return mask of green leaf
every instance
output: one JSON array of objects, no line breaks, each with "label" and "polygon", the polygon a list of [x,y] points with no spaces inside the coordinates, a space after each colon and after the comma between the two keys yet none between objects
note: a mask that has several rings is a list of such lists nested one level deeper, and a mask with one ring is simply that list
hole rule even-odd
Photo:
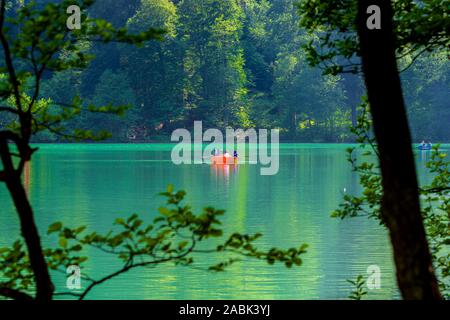
[{"label": "green leaf", "polygon": [[160,213],[165,216],[167,216],[171,215],[171,211],[167,208],[165,207],[162,207],[158,208],[159,213]]},{"label": "green leaf", "polygon": [[122,218],[116,218],[114,223],[118,225],[123,225],[125,224],[125,220]]},{"label": "green leaf", "polygon": [[50,234],[54,232],[60,231],[62,227],[62,223],[60,222],[56,222],[52,224],[51,224],[48,229],[47,233]]},{"label": "green leaf", "polygon": [[82,250],[82,246],[79,244],[76,245],[71,248],[72,251],[80,251]]},{"label": "green leaf", "polygon": [[188,241],[184,241],[180,242],[178,246],[179,250],[182,250],[185,246],[186,248],[186,246],[188,243]]},{"label": "green leaf", "polygon": [[59,244],[61,247],[66,248],[67,246],[67,239],[63,237],[59,238]]}]

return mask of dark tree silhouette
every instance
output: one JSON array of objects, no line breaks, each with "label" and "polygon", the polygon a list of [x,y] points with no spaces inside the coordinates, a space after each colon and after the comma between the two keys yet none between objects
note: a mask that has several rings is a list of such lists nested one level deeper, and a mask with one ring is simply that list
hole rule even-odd
[{"label": "dark tree silhouette", "polygon": [[[319,38],[318,43],[311,42],[305,46],[308,59],[311,65],[324,67],[324,74],[355,73],[363,72],[373,123],[378,157],[382,178],[381,218],[389,230],[397,273],[397,282],[404,299],[441,299],[433,267],[420,209],[419,192],[410,134],[401,85],[397,60],[409,55],[413,56],[412,61],[403,70],[407,69],[420,55],[427,51],[440,50],[448,45],[448,29],[446,15],[438,1],[429,1],[421,3],[405,0],[358,0],[337,2],[305,0],[298,4],[301,21],[301,25],[310,31],[316,31]],[[374,12],[366,13],[371,5],[379,6],[381,14],[381,29],[368,29],[367,22]]]},{"label": "dark tree silhouette", "polygon": [[[439,299],[440,295],[433,269],[420,209],[418,186],[414,158],[411,146],[410,132],[407,119],[395,52],[396,48],[392,22],[393,13],[390,1],[384,0],[372,1],[358,0],[357,27],[362,65],[373,122],[373,126],[378,148],[382,180],[383,192],[381,212],[382,218],[388,228],[393,248],[398,284],[404,299]],[[377,5],[381,10],[381,28],[370,30],[366,24],[368,16],[366,12],[369,5]]]}]

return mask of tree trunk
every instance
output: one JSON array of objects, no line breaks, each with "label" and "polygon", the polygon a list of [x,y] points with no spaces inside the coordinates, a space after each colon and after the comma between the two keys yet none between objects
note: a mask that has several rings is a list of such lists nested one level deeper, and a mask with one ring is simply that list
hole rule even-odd
[{"label": "tree trunk", "polygon": [[[365,81],[373,120],[374,131],[378,146],[382,177],[383,193],[381,214],[390,234],[396,268],[398,286],[404,299],[437,299],[441,298],[433,268],[421,214],[414,157],[412,150],[410,135],[395,54],[395,39],[392,22],[393,11],[389,0],[359,0],[357,24]],[[365,23],[371,14],[365,13],[370,5],[377,5],[381,10],[381,29],[369,29]]]},{"label": "tree trunk", "polygon": [[42,249],[39,234],[36,226],[32,209],[27,197],[26,192],[22,184],[20,175],[15,169],[11,157],[8,144],[3,138],[0,142],[0,155],[2,160],[4,173],[4,180],[11,195],[19,217],[21,228],[21,232],[27,246],[31,267],[33,271],[35,279],[37,292],[36,293],[36,300],[51,300],[53,294],[54,288],[48,271],[48,267],[45,260]]}]

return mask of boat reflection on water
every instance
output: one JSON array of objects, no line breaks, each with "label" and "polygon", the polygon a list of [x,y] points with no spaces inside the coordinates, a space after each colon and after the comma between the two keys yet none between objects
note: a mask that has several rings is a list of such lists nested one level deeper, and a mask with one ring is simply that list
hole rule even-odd
[{"label": "boat reflection on water", "polygon": [[234,174],[238,172],[238,166],[239,168],[237,161],[235,163],[231,164],[227,164],[211,163],[210,168],[211,166],[211,174],[217,178],[220,177],[224,177],[228,182],[230,175],[230,174]]},{"label": "boat reflection on water", "polygon": [[236,173],[238,169],[238,157],[232,155],[228,153],[212,155],[210,160],[211,166],[211,170],[215,177],[224,177],[228,183],[229,179],[230,173]]}]

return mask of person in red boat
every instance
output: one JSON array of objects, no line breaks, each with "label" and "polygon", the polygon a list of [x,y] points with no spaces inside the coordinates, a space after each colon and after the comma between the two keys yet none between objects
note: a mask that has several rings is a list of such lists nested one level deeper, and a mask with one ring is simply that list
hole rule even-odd
[{"label": "person in red boat", "polygon": [[230,156],[230,155],[227,151],[225,154],[224,152],[223,159],[223,164],[228,164],[228,161],[227,161]]}]

